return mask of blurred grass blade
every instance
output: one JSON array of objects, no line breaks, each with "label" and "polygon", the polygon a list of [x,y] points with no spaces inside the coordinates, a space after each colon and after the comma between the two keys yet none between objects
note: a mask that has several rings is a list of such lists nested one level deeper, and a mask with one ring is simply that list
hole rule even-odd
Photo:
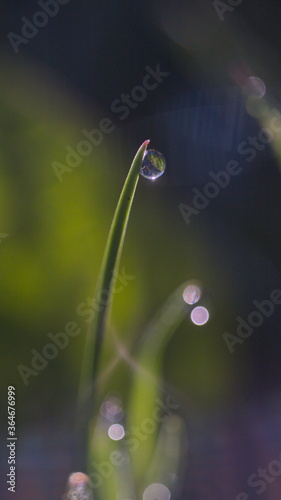
[{"label": "blurred grass blade", "polygon": [[186,463],[186,455],[184,460],[183,458],[187,451],[187,432],[184,420],[178,415],[169,415],[161,425],[160,431],[155,448],[153,457],[149,465],[145,478],[145,484],[156,482],[165,484],[171,492],[175,482],[179,480],[183,476],[182,463]]},{"label": "blurred grass blade", "polygon": [[[127,447],[123,439],[115,441],[109,438],[108,429],[112,423],[98,415],[93,424],[92,441],[93,445],[91,448],[90,461],[91,465],[96,464],[108,464],[106,477],[100,476],[96,484],[99,486],[95,488],[94,494],[95,500],[109,500],[116,499],[118,490],[118,498],[122,499],[136,498],[135,486],[133,477],[131,471]],[[117,458],[118,465],[111,460],[112,457]]]},{"label": "blurred grass blade", "polygon": [[93,415],[93,389],[98,370],[104,332],[108,315],[110,299],[114,278],[117,272],[132,204],[139,177],[139,174],[143,159],[149,140],[147,140],[141,145],[134,158],[123,187],[116,209],[111,226],[106,245],[97,284],[95,297],[100,296],[101,292],[106,293],[107,297],[106,303],[103,302],[92,323],[88,331],[86,339],[79,392],[79,418],[83,418],[82,428],[88,427],[90,420]]},{"label": "blurred grass blade", "polygon": [[[131,427],[137,428],[141,427],[142,423],[152,418],[162,397],[165,392],[165,388],[161,376],[163,361],[165,350],[169,341],[182,321],[186,317],[187,305],[183,299],[183,292],[188,282],[185,282],[176,289],[173,292],[164,303],[148,325],[142,338],[141,345],[138,346],[138,352],[136,360],[140,370],[135,372],[135,376],[131,387],[128,414],[128,421]],[[133,454],[132,459],[134,477],[139,485],[152,458],[157,438],[157,428],[155,432],[147,435],[145,439],[139,443],[140,448],[138,453]]]}]

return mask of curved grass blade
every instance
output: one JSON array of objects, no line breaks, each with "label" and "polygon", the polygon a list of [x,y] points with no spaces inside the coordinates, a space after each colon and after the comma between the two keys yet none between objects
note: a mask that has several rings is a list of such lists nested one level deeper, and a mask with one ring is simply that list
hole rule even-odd
[{"label": "curved grass blade", "polygon": [[133,200],[139,177],[139,174],[145,152],[150,141],[148,140],[141,145],[134,158],[123,187],[115,212],[107,240],[97,284],[95,297],[100,296],[101,292],[107,295],[107,300],[102,302],[92,324],[88,331],[85,346],[85,352],[82,365],[82,370],[79,394],[79,418],[83,418],[82,429],[88,429],[93,414],[94,402],[94,387],[98,372],[104,332],[108,316],[110,299],[115,278],[118,268],[124,242],[125,235]]},{"label": "curved grass blade", "polygon": [[150,462],[145,476],[144,485],[154,483],[160,483],[165,485],[172,493],[175,481],[176,477],[178,482],[184,475],[183,466],[186,462],[187,444],[187,430],[184,420],[178,415],[168,415],[161,425],[153,456]]},{"label": "curved grass blade", "polygon": [[161,375],[164,354],[168,343],[178,327],[186,316],[187,306],[183,299],[183,292],[188,282],[184,282],[167,299],[152,319],[145,331],[138,349],[137,361],[139,369],[135,374],[131,388],[131,394],[128,411],[128,421],[131,428],[141,428],[147,420],[154,421],[156,431],[148,433],[139,442],[139,452],[132,454],[132,461],[133,473],[138,486],[139,487],[148,468],[147,464],[151,462],[156,444],[159,427],[157,417],[154,417],[162,406],[159,402],[165,394],[165,387]]}]

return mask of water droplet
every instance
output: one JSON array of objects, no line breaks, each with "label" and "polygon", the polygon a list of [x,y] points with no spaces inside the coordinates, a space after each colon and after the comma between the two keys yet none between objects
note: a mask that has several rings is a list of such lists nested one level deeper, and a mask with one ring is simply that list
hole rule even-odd
[{"label": "water droplet", "polygon": [[161,176],[164,172],[166,167],[166,163],[164,158],[162,154],[155,150],[147,150],[144,156],[141,167],[140,174],[144,177],[149,179],[154,180]]},{"label": "water droplet", "polygon": [[186,303],[190,305],[192,305],[198,302],[201,296],[201,292],[202,294],[200,287],[195,283],[191,283],[193,284],[189,284],[185,289],[183,293],[183,298]]}]

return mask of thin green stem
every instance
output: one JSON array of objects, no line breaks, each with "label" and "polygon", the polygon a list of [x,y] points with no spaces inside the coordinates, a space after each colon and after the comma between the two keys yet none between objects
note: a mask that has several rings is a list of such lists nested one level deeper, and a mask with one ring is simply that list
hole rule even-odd
[{"label": "thin green stem", "polygon": [[99,305],[99,309],[88,331],[86,340],[79,393],[79,420],[83,419],[84,438],[87,433],[91,420],[94,415],[94,401],[96,400],[95,385],[98,373],[102,349],[103,339],[109,312],[109,305],[111,301],[112,289],[115,277],[117,273],[123,246],[129,217],[143,159],[149,140],[147,140],[142,145],[137,152],[131,166],[124,184],[116,209],[111,226],[106,245],[97,284],[95,297],[100,301],[101,293],[107,296],[106,303],[104,301]]}]

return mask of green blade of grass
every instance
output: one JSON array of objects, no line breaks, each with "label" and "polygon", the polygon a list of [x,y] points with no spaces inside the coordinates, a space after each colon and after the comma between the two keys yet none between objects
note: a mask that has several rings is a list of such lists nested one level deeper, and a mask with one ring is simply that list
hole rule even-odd
[{"label": "green blade of grass", "polygon": [[[137,351],[136,358],[138,369],[135,373],[130,391],[130,396],[128,408],[128,420],[129,428],[141,428],[141,424],[153,416],[156,405],[157,398],[162,399],[162,395],[165,394],[165,385],[161,375],[163,368],[163,362],[165,351],[169,341],[179,326],[186,316],[187,310],[187,305],[183,299],[183,292],[189,282],[185,282],[175,289],[163,304],[147,326]],[[158,427],[153,434],[146,435],[145,439],[139,442],[138,453],[133,453],[131,457],[133,474],[138,488],[142,486],[143,479],[148,468],[148,464],[152,462],[155,447],[157,441]]]},{"label": "green blade of grass", "polygon": [[83,419],[82,428],[88,427],[93,414],[94,398],[94,386],[98,371],[104,332],[108,316],[110,299],[114,277],[117,273],[129,217],[143,159],[149,140],[147,140],[141,145],[134,158],[123,187],[115,212],[109,233],[104,253],[96,288],[96,292],[95,296],[100,296],[100,292],[107,293],[107,298],[106,303],[103,302],[96,315],[93,322],[88,331],[85,346],[85,352],[82,365],[82,371],[79,392],[79,402],[78,406],[79,416],[79,420]]}]

